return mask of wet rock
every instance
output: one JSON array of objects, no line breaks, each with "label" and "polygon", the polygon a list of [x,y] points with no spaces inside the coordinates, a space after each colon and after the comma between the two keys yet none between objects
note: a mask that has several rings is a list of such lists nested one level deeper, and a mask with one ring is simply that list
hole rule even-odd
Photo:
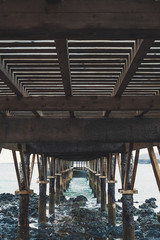
[{"label": "wet rock", "polygon": [[158,207],[155,202],[157,200],[154,198],[149,198],[151,199],[146,199],[144,204],[143,202],[143,204],[138,207],[142,209],[153,208],[157,208]]},{"label": "wet rock", "polygon": [[66,202],[67,201],[64,195],[62,195],[61,194],[60,199],[61,204],[62,202]]},{"label": "wet rock", "polygon": [[77,202],[80,203],[78,202],[85,203],[88,201],[86,197],[82,195],[79,196],[73,199],[73,202]]},{"label": "wet rock", "polygon": [[121,238],[123,234],[122,229],[122,225],[118,226],[111,226],[110,229],[110,235],[116,238]]},{"label": "wet rock", "polygon": [[138,228],[140,229],[135,230],[135,233],[136,239],[143,238],[144,236],[142,229]]},{"label": "wet rock", "polygon": [[146,232],[145,237],[149,238],[153,237],[156,238],[160,238],[160,232],[156,230],[149,230],[151,231],[147,231],[147,234]]}]

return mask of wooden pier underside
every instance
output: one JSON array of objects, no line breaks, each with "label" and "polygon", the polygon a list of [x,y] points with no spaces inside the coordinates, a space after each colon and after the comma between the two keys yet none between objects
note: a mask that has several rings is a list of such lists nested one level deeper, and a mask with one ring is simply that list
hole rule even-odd
[{"label": "wooden pier underside", "polygon": [[[77,0],[27,0],[7,0],[0,2],[0,149],[5,148],[12,150],[19,187],[20,203],[19,226],[28,226],[28,216],[22,206],[23,198],[28,203],[31,182],[36,153],[38,162],[40,192],[39,203],[39,222],[46,222],[46,203],[47,163],[50,167],[50,212],[54,213],[55,193],[54,185],[56,179],[56,201],[59,202],[61,192],[66,190],[73,173],[73,161],[79,162],[78,166],[88,170],[90,181],[90,185],[103,211],[106,210],[106,182],[108,186],[108,200],[109,223],[115,224],[115,172],[117,160],[122,183],[120,191],[123,195],[123,240],[129,239],[134,240],[134,223],[131,209],[133,202],[133,193],[137,192],[134,187],[138,162],[139,149],[147,147],[158,186],[160,190],[160,172],[153,146],[160,146],[160,1],[147,0],[143,1],[135,0]],[[15,150],[20,152],[21,163],[19,169]],[[136,150],[135,159],[133,166],[131,160],[133,150]],[[32,154],[31,170],[29,168],[29,155]],[[20,218],[24,215],[24,219]]]},{"label": "wooden pier underside", "polygon": [[133,142],[133,150],[160,144],[160,98],[159,94],[160,84],[160,2],[148,0],[144,2],[128,0],[120,1],[93,1],[89,0],[49,1],[44,0],[36,1],[13,1],[9,0],[0,2],[0,112],[0,143],[2,147],[14,150],[19,148],[16,144],[23,144],[23,148],[30,153],[44,154],[70,160],[90,160],[103,156],[107,153],[129,152],[129,143]]}]

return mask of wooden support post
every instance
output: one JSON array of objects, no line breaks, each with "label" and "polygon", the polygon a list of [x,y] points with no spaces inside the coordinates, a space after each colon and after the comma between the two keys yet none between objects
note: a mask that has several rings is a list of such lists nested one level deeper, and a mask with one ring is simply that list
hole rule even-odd
[{"label": "wooden support post", "polygon": [[20,175],[18,167],[18,163],[17,158],[16,151],[12,151],[14,162],[15,169],[18,183],[19,188],[20,192],[22,190],[21,185]]},{"label": "wooden support post", "polygon": [[131,187],[130,187],[132,191],[134,188],[135,180],[136,176],[138,163],[139,155],[140,150],[136,150],[135,158],[134,162],[134,166],[132,175],[131,180]]},{"label": "wooden support post", "polygon": [[100,177],[99,179],[100,175],[101,174],[96,174],[95,177],[96,175],[97,189],[97,203],[100,203],[101,201],[101,195],[100,182]]},{"label": "wooden support post", "polygon": [[61,175],[62,174],[58,173],[56,175],[56,204],[59,204],[60,202],[60,187]]},{"label": "wooden support post", "polygon": [[126,167],[124,179],[123,185],[123,189],[126,190],[128,189],[129,180],[130,166],[132,154],[133,146],[133,145],[131,142],[129,149],[129,151],[127,157]]},{"label": "wooden support post", "polygon": [[[18,226],[17,239],[20,240],[22,239],[27,240],[29,239],[29,191],[28,186],[30,170],[29,167],[29,159],[30,155],[21,151],[20,155],[21,159],[21,161],[19,165],[20,181],[20,191],[16,191],[19,195],[19,203],[18,222]],[[14,154],[14,158],[16,158],[15,156]],[[14,153],[15,155],[15,152]]]},{"label": "wooden support post", "polygon": [[114,225],[115,225],[116,221],[116,210],[115,195],[115,183],[108,183],[108,220],[109,224]]},{"label": "wooden support post", "polygon": [[33,154],[31,165],[30,172],[29,182],[29,186],[30,186],[32,178],[34,165],[35,159],[35,154]]},{"label": "wooden support post", "polygon": [[49,212],[50,214],[54,214],[55,212],[55,158],[52,157],[51,159],[50,166],[50,176],[48,177],[49,179]]},{"label": "wooden support post", "polygon": [[121,182],[122,184],[122,177],[121,164],[121,159],[119,154],[117,154],[117,158],[119,171]]},{"label": "wooden support post", "polygon": [[[134,240],[135,238],[135,226],[133,212],[133,194],[123,194],[122,200],[123,206],[123,240]],[[130,161],[129,157],[126,153],[122,153],[121,156],[121,160],[122,178],[122,187],[124,186],[124,182],[126,178],[126,171],[128,171],[127,162]],[[131,154],[127,154],[130,155],[131,158]],[[127,174],[129,174],[128,172]]]},{"label": "wooden support post", "polygon": [[102,176],[100,177],[101,185],[101,211],[106,211],[106,176]]},{"label": "wooden support post", "polygon": [[158,162],[156,158],[156,155],[155,155],[153,147],[149,146],[151,147],[148,147],[148,150],[150,158],[154,173],[157,183],[159,191],[160,191],[160,170]]},{"label": "wooden support post", "polygon": [[109,224],[114,225],[115,225],[116,221],[116,212],[115,195],[115,181],[114,183],[115,179],[114,164],[115,158],[111,155],[113,154],[109,154],[108,159],[107,157],[108,174],[108,220]]},{"label": "wooden support post", "polygon": [[39,180],[40,180],[39,183],[39,194],[38,211],[38,222],[41,223],[45,223],[46,221],[46,184],[48,183],[46,178],[47,174],[47,161],[46,157],[43,156],[45,155],[41,156],[40,161],[40,172],[41,174]]}]

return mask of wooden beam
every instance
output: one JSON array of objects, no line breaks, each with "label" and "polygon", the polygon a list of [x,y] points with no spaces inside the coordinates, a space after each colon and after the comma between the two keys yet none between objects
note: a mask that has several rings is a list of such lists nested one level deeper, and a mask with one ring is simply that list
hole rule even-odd
[{"label": "wooden beam", "polygon": [[131,190],[135,189],[134,188],[135,181],[137,170],[138,163],[139,155],[140,150],[136,150],[135,158],[134,162],[134,166],[132,175],[131,180]]},{"label": "wooden beam", "polygon": [[0,111],[5,111],[6,109],[10,111],[39,111],[37,110],[46,111],[101,111],[105,110],[122,111],[136,111],[137,109],[142,110],[160,110],[160,96],[125,96],[118,97],[108,96],[100,97],[93,96],[89,97],[82,97],[78,96],[66,97],[68,98],[62,96],[56,97],[24,97],[20,99],[16,97],[9,96],[5,97],[1,96],[0,99]]},{"label": "wooden beam", "polygon": [[142,40],[137,40],[136,43],[135,47],[132,52],[130,58],[129,58],[125,67],[116,84],[113,90],[112,95],[113,96],[121,96],[125,90],[128,84],[132,78],[138,68],[152,45],[153,45],[154,41],[155,40],[144,40],[140,39]]},{"label": "wooden beam", "polygon": [[[70,70],[69,57],[68,44],[67,39],[56,39],[55,42],[56,49],[57,51],[58,59],[60,66],[62,77],[63,84],[64,86],[65,95],[66,97],[70,97],[72,96],[72,92],[71,75]],[[73,118],[75,117],[73,111],[70,111],[70,117]]]},{"label": "wooden beam", "polygon": [[63,84],[64,86],[65,95],[68,97],[72,96],[71,81],[70,67],[69,62],[69,56],[68,47],[68,43],[66,39],[56,39],[55,42],[56,49],[57,51],[58,59],[61,71]]},{"label": "wooden beam", "polygon": [[20,192],[22,189],[20,177],[20,175],[19,171],[17,158],[16,151],[12,151],[14,163],[16,174],[19,188]]},{"label": "wooden beam", "polygon": [[148,0],[144,1],[132,0],[121,1],[117,0],[113,1],[107,0],[95,1],[97,0],[83,0],[79,1],[77,0],[57,1],[35,0],[34,2],[31,0],[26,1],[22,0],[16,0],[15,3],[11,0],[1,2],[0,15],[0,33],[1,39],[52,39],[56,38],[69,37],[73,39],[78,38],[84,38],[88,37],[90,39],[92,35],[97,40],[97,36],[101,39],[105,37],[113,39],[114,38],[120,39],[125,37],[130,38],[146,37],[151,38],[160,36],[159,29],[160,31],[160,5],[159,1],[154,1]]},{"label": "wooden beam", "polygon": [[37,153],[37,163],[38,167],[39,179],[41,179],[41,170],[40,172],[41,169],[39,156]]},{"label": "wooden beam", "polygon": [[119,171],[121,182],[122,184],[122,177],[121,164],[121,159],[119,153],[115,155],[117,155],[117,156],[118,165]]},{"label": "wooden beam", "polygon": [[123,190],[127,190],[128,188],[129,180],[130,166],[132,154],[133,146],[132,142],[130,145],[130,147],[127,158],[126,166],[124,180],[123,186]]},{"label": "wooden beam", "polygon": [[29,184],[30,187],[31,183],[33,172],[34,165],[35,159],[35,154],[33,154],[31,165],[30,171]]},{"label": "wooden beam", "polygon": [[22,89],[21,85],[20,85],[17,83],[16,82],[10,75],[3,66],[1,62],[0,67],[0,77],[5,84],[15,93],[18,97],[27,96],[26,92]]},{"label": "wooden beam", "polygon": [[138,118],[122,119],[60,119],[38,118],[0,118],[0,143],[17,143],[54,142],[74,142],[78,145],[78,142],[82,142],[101,143],[127,143],[131,141],[144,143],[151,142],[160,142],[160,126],[159,128],[160,118],[151,119],[153,118],[136,119]]},{"label": "wooden beam", "polygon": [[148,151],[150,158],[154,173],[157,183],[159,190],[160,192],[160,170],[158,162],[156,158],[156,155],[155,155],[153,147],[148,147]]},{"label": "wooden beam", "polygon": [[85,154],[83,155],[93,154],[94,156],[98,154],[100,156],[105,156],[107,151],[108,152],[116,153],[119,152],[124,152],[126,151],[125,146],[123,143],[113,143],[115,144],[107,143],[100,143],[96,142],[96,143],[85,142],[81,142],[77,143],[72,142],[66,143],[68,142],[49,142],[45,143],[33,143],[27,144],[27,151],[31,153],[36,153],[56,156],[62,154],[60,155],[64,154],[66,156],[69,154],[73,154],[73,157],[76,153],[76,155],[80,155]]},{"label": "wooden beam", "polygon": [[29,190],[29,182],[28,181],[26,169],[24,157],[22,149],[20,147],[20,150],[19,150],[21,162],[23,173],[24,178],[25,190]]},{"label": "wooden beam", "polygon": [[[2,62],[1,60],[0,69],[0,77],[5,84],[16,94],[18,98],[25,97],[29,96],[27,92],[23,89],[22,85],[15,81],[11,75],[7,72],[2,63]],[[40,117],[39,113],[35,111],[33,111],[33,114],[39,117]],[[7,117],[7,114],[6,115]]]}]

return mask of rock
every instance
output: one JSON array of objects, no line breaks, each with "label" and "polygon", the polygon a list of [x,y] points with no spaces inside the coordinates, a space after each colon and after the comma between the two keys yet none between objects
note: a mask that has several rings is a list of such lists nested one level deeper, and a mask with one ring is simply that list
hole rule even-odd
[{"label": "rock", "polygon": [[160,232],[156,230],[150,230],[146,232],[145,237],[149,238],[151,237],[154,238],[152,237],[156,238],[160,238]]},{"label": "rock", "polygon": [[140,229],[136,229],[135,232],[136,239],[139,238],[143,238],[144,236],[142,229],[138,228]]},{"label": "rock", "polygon": [[88,201],[86,197],[82,195],[79,196],[77,196],[74,200],[73,198],[73,202],[82,202],[86,203]]}]

